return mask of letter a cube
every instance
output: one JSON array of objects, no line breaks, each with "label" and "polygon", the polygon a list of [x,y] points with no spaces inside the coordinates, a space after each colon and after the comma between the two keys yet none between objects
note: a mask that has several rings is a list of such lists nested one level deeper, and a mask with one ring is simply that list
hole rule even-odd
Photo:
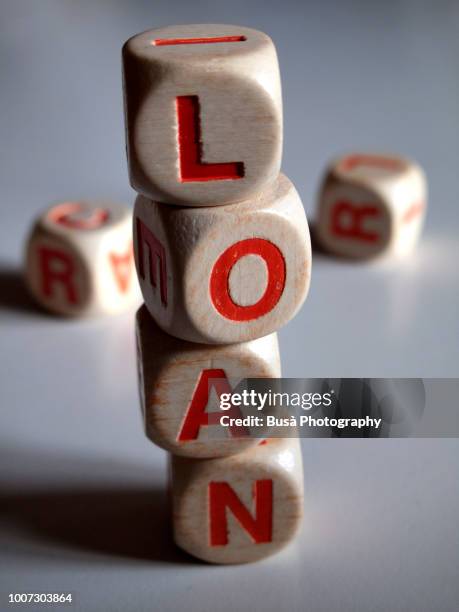
[{"label": "letter a cube", "polygon": [[[254,378],[279,378],[281,374],[277,334],[272,334],[249,342],[220,346],[212,346],[184,342],[162,332],[152,319],[146,307],[142,305],[137,314],[137,357],[142,413],[147,436],[158,445],[178,455],[193,457],[219,457],[234,454],[259,443],[259,439],[244,427],[223,427],[220,422],[221,417],[243,418],[243,409],[233,405],[229,410],[221,410],[219,403],[222,394],[230,394],[241,379]],[[248,414],[253,414],[254,407],[246,409]]]}]

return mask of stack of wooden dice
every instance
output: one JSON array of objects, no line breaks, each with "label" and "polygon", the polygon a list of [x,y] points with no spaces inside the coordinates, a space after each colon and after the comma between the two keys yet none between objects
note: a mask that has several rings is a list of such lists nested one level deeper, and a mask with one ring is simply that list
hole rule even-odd
[{"label": "stack of wooden dice", "polygon": [[[186,25],[149,31],[130,38],[123,48],[125,110],[128,161],[131,184],[138,193],[134,211],[134,247],[136,267],[145,304],[137,314],[139,383],[146,433],[152,441],[171,452],[174,539],[180,547],[199,558],[216,563],[249,562],[271,555],[290,541],[300,525],[303,505],[302,463],[298,439],[265,440],[237,435],[234,429],[221,426],[217,397],[231,390],[230,381],[251,378],[280,377],[277,330],[296,314],[306,297],[310,283],[311,253],[308,226],[302,203],[292,183],[280,171],[282,147],[282,109],[279,71],[275,47],[267,35],[249,28],[221,25]],[[230,414],[239,414],[234,405]]]}]

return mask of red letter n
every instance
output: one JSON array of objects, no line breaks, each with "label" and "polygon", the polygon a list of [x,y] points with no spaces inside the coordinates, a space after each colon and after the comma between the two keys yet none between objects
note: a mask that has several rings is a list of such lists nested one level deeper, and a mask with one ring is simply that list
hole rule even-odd
[{"label": "red letter n", "polygon": [[226,507],[231,511],[245,531],[249,533],[255,543],[264,543],[272,541],[272,522],[273,488],[272,480],[257,480],[253,486],[253,496],[255,508],[255,519],[241,501],[229,484],[225,482],[211,482],[208,488],[210,525],[210,546],[222,546],[228,544],[228,529],[226,513]]},{"label": "red letter n", "polygon": [[[205,412],[209,401],[210,387],[213,386],[219,398],[224,392],[230,394],[232,390],[224,370],[222,369],[206,369],[201,372],[197,385],[190,403],[186,411],[184,419],[178,437],[179,442],[184,442],[197,439],[202,426],[217,425],[220,423],[220,418],[224,415],[234,418],[242,418],[242,413],[236,406],[232,406],[230,409],[223,412]],[[230,434],[235,437],[246,437],[251,435],[245,427],[234,427],[229,427]]]},{"label": "red letter n", "polygon": [[380,215],[380,211],[378,207],[374,205],[368,205],[358,206],[346,201],[338,201],[333,206],[331,214],[331,233],[337,236],[368,242],[376,242],[380,236],[376,232],[365,230],[363,226],[365,219],[369,217],[376,217]]},{"label": "red letter n", "polygon": [[145,267],[144,245],[146,245],[148,250],[148,261],[149,279],[152,286],[156,288],[157,284],[157,276],[156,272],[157,268],[156,262],[158,259],[159,265],[159,278],[161,302],[164,306],[167,306],[167,279],[166,256],[165,248],[154,235],[139,218],[136,219],[137,233],[137,238],[138,272],[140,277],[145,280]]},{"label": "red letter n", "polygon": [[74,284],[74,276],[75,268],[73,259],[70,255],[61,250],[42,246],[38,248],[39,266],[41,277],[43,294],[48,297],[52,297],[53,293],[53,288],[56,283],[61,283],[65,289],[65,293],[68,303],[77,304],[78,300],[76,288]]}]

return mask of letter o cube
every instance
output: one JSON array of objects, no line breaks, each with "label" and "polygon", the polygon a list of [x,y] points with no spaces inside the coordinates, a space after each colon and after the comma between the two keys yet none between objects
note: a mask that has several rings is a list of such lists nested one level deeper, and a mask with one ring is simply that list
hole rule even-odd
[{"label": "letter o cube", "polygon": [[26,247],[25,275],[28,286],[35,300],[48,311],[61,315],[80,316],[117,313],[139,302],[139,291],[135,273],[132,245],[132,213],[128,209],[110,202],[84,201],[70,201],[57,204],[42,214],[35,223],[29,236]]},{"label": "letter o cube", "polygon": [[239,454],[223,458],[203,460],[173,456],[171,462],[174,538],[177,545],[196,557],[209,562],[226,564],[252,562],[269,556],[280,550],[294,538],[300,527],[303,514],[303,471],[299,440],[294,439],[270,439]]},{"label": "letter o cube", "polygon": [[310,240],[307,221],[301,201],[291,182],[281,174],[275,184],[257,198],[246,202],[221,207],[195,208],[166,206],[139,196],[136,201],[134,213],[134,248],[138,277],[146,306],[159,326],[169,334],[188,341],[211,344],[224,344],[248,341],[272,333],[289,321],[301,307],[309,288],[311,262]]},{"label": "letter o cube", "polygon": [[365,154],[351,154],[334,161],[328,168],[320,193],[316,228],[318,241],[329,252],[339,256],[364,259],[387,253],[398,255],[409,253],[415,245],[421,232],[425,215],[427,192],[425,176],[421,168],[415,163],[399,157],[383,155]]},{"label": "letter o cube", "polygon": [[222,205],[248,199],[274,182],[280,170],[282,143],[282,108],[280,79],[276,51],[270,38],[264,33],[246,27],[205,24],[167,27],[142,33],[127,41],[123,49],[125,116],[129,174],[132,187],[151,199],[171,204],[193,206]]}]

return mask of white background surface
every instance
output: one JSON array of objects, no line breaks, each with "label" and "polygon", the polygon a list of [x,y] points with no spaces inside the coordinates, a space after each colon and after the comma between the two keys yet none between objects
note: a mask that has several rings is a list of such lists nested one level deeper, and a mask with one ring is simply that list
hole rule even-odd
[{"label": "white background surface", "polygon": [[52,201],[74,197],[110,197],[132,203],[125,162],[119,49],[126,38],[138,31],[170,23],[223,22],[244,24],[269,32],[278,48],[283,80],[285,123],[284,169],[301,193],[309,218],[313,219],[314,197],[324,164],[332,155],[352,149],[393,151],[415,157],[426,169],[430,187],[428,222],[421,247],[411,260],[358,265],[315,256],[310,296],[300,314],[280,334],[284,375],[292,377],[387,376],[457,377],[459,368],[458,180],[459,152],[459,6],[457,2],[392,1],[386,2],[190,2],[3,0],[0,9],[1,82],[0,105],[0,298],[1,346],[0,505],[1,532],[0,609],[7,609],[8,592],[73,592],[75,610],[169,610],[173,611],[280,610],[456,610],[458,605],[459,500],[457,440],[313,440],[304,445],[306,497],[305,529],[299,540],[281,555],[252,566],[216,567],[198,564],[170,545],[165,497],[166,455],[143,437],[137,399],[132,312],[117,318],[77,322],[57,321],[33,309],[19,281],[23,240],[33,216]]}]

